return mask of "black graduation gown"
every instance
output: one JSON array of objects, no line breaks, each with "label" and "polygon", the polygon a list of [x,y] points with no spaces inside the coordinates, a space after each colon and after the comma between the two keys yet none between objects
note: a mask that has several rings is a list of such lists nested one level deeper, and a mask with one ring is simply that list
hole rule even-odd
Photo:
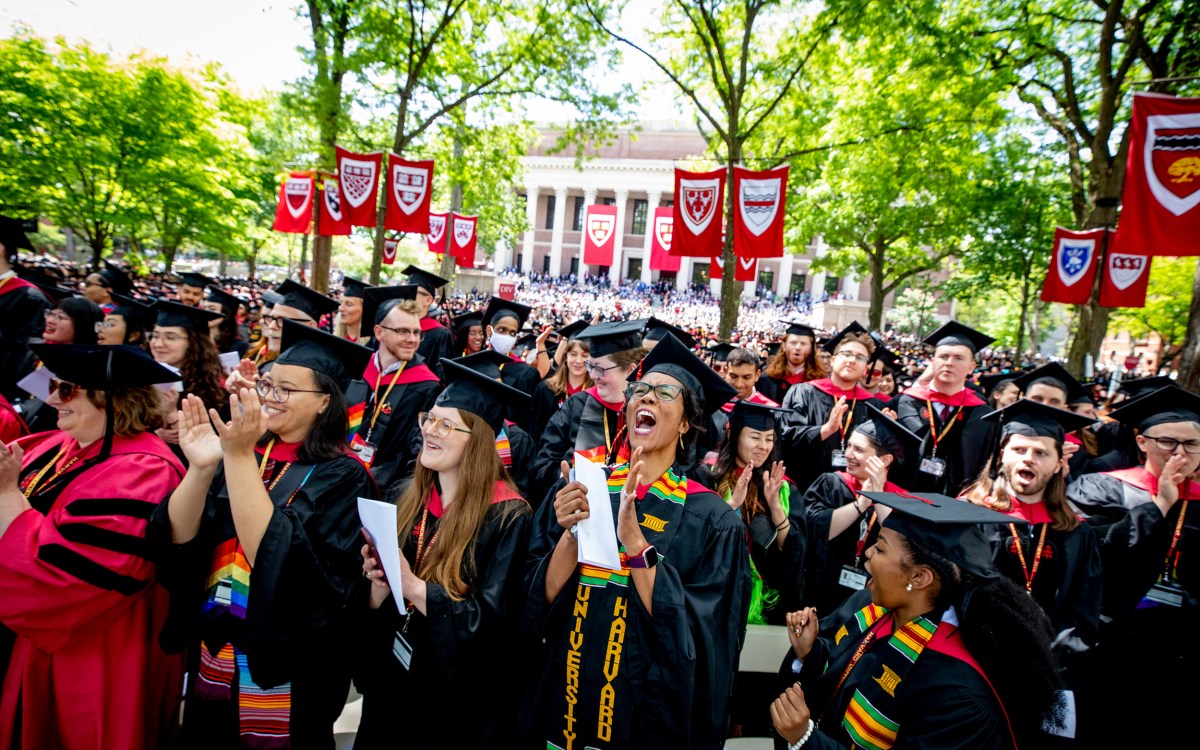
[{"label": "black graduation gown", "polygon": [[768,398],[781,404],[787,392],[795,385],[805,382],[802,377],[793,382],[787,379],[781,378],[772,378],[767,376],[765,371],[759,378],[755,386],[758,391]]},{"label": "black graduation gown", "polygon": [[558,411],[567,398],[567,394],[555,394],[548,385],[547,380],[542,380],[534,389],[529,406],[529,414],[527,431],[535,441],[539,441],[549,421]]},{"label": "black graduation gown", "polygon": [[439,372],[438,364],[441,358],[454,358],[458,353],[457,346],[452,331],[429,318],[425,318],[420,321],[422,329],[421,339],[417,352],[425,361],[426,365],[435,372]]},{"label": "black graduation gown", "polygon": [[[819,475],[836,470],[832,463],[834,451],[843,448],[843,435],[837,431],[823,441],[820,436],[821,429],[832,411],[836,402],[835,397],[819,389],[816,382],[830,382],[823,380],[799,384],[789,389],[782,403],[783,408],[794,410],[785,416],[786,426],[784,433],[785,459],[788,475],[803,493]],[[871,395],[856,388],[859,398],[847,401],[848,411],[852,416],[844,434],[848,438],[854,426],[868,419],[866,404],[872,400]]]},{"label": "black graduation gown", "polygon": [[[251,677],[264,689],[290,682],[292,748],[331,748],[332,726],[344,707],[366,602],[367,585],[361,574],[361,542],[357,497],[377,498],[377,487],[358,459],[345,455],[313,465],[294,462],[281,477],[285,461],[273,459],[265,478],[280,480],[269,493],[275,509],[260,545],[251,575],[245,620],[226,613],[205,620],[201,613],[208,596],[206,588],[215,549],[236,536],[223,467],[219,468],[210,486],[198,536],[182,546],[170,543],[169,499],[160,504],[152,516],[148,534],[159,551],[158,578],[171,594],[171,608],[159,640],[168,654],[199,647],[201,639],[215,652],[223,643],[232,643],[247,655]],[[179,747],[192,748],[237,747],[237,713],[229,704],[206,702],[189,695]],[[194,667],[188,681],[189,689],[197,684]]]},{"label": "black graduation gown", "polygon": [[[501,381],[506,384],[532,397],[536,389],[541,382],[541,378],[537,369],[522,361],[512,360],[501,367]],[[509,404],[507,419],[514,422],[527,431],[530,427],[530,406],[528,402]]]},{"label": "black graduation gown", "polygon": [[0,287],[0,394],[10,401],[16,401],[26,396],[15,384],[36,367],[36,360],[26,345],[39,342],[44,326],[44,312],[52,307],[37,287],[14,276]]},{"label": "black graduation gown", "polygon": [[[1094,684],[1094,718],[1081,717],[1081,728],[1096,734],[1086,738],[1108,743],[1137,740],[1140,745],[1155,740],[1179,740],[1180,720],[1195,711],[1195,691],[1188,689],[1200,664],[1200,642],[1193,635],[1200,631],[1200,569],[1196,562],[1200,555],[1200,484],[1190,483],[1192,501],[1179,500],[1165,516],[1151,500],[1151,489],[1158,485],[1143,467],[1116,472],[1085,475],[1068,488],[1068,499],[1083,512],[1097,535],[1104,574],[1103,615],[1100,643],[1089,663],[1089,684]],[[1142,600],[1164,571],[1171,538],[1185,509],[1174,576],[1186,594],[1181,607],[1156,605]],[[1112,716],[1140,716],[1146,721],[1112,721]],[[1131,685],[1134,689],[1115,691],[1106,688],[1112,685]]]},{"label": "black graduation gown", "polygon": [[[468,548],[472,560],[468,594],[456,602],[440,584],[427,583],[427,614],[414,610],[406,627],[393,596],[369,613],[367,638],[371,641],[358,685],[364,696],[362,719],[354,744],[355,750],[378,748],[501,747],[511,740],[519,691],[513,687],[518,664],[516,643],[524,594],[523,574],[533,512],[522,499],[498,491],[496,503],[488,510],[482,529]],[[413,650],[409,669],[405,670],[392,651],[398,630]],[[402,551],[411,565],[416,565],[417,527],[405,534]],[[425,541],[437,531],[439,519],[430,513]]]},{"label": "black graduation gown", "polygon": [[[961,419],[957,417],[959,407],[953,404],[947,414],[957,422],[937,444],[937,457],[947,462],[944,474],[940,478],[919,470],[920,459],[915,460],[908,488],[914,492],[931,492],[956,497],[964,487],[977,478],[993,448],[993,423],[983,421],[983,416],[993,411],[986,404],[961,407]],[[898,422],[922,439],[920,456],[924,458],[932,457],[933,442],[931,436],[929,416],[930,408],[926,400],[905,392],[893,400],[890,406],[896,411]],[[939,436],[946,428],[946,424],[933,407],[933,417]]]},{"label": "black graduation gown", "polygon": [[[895,689],[895,696],[885,712],[899,725],[893,750],[1001,750],[1012,747],[1011,736],[1000,704],[991,688],[974,667],[957,658],[926,647]],[[818,637],[799,674],[793,672],[794,656],[790,648],[785,655],[780,670],[779,694],[799,680],[804,691],[806,703],[819,725],[805,745],[805,749],[828,750],[856,747],[842,723],[848,705],[856,690],[882,674],[882,655],[891,650],[887,637],[876,638],[869,646],[835,695],[838,683],[864,635],[857,637],[844,637],[836,644],[832,638]],[[774,746],[782,750],[787,744],[777,736]],[[829,708],[822,718],[821,713],[828,704]]]},{"label": "black graduation gown", "polygon": [[[599,448],[604,451],[604,421],[607,417],[609,439],[615,441],[617,437],[619,413],[606,407],[591,393],[584,391],[568,397],[558,411],[549,421],[542,435],[534,463],[531,484],[534,494],[529,498],[536,509],[546,496],[548,490],[561,476],[561,461],[573,462],[573,451]],[[586,418],[587,424],[586,435],[597,433],[595,443],[587,446],[577,445],[581,424]]]},{"label": "black graduation gown", "polygon": [[[534,476],[532,468],[537,449],[530,435],[519,426],[511,423],[505,423],[504,431],[509,443],[510,456],[509,457],[510,465],[506,465],[506,469],[524,498],[533,498],[534,486]],[[531,502],[531,507],[536,504]]]},{"label": "black graduation gown", "polygon": [[[549,559],[563,530],[556,522],[550,501],[537,510],[528,568],[525,631],[532,642],[530,671],[535,681],[522,704],[525,745],[531,748],[721,748],[725,736],[729,698],[745,629],[750,585],[745,526],[733,510],[714,494],[689,481],[685,503],[672,502],[647,492],[637,504],[647,541],[659,551],[652,616],[644,610],[629,573],[578,566],[553,603],[545,600],[545,581]],[[608,499],[614,517],[619,507],[619,488]]]},{"label": "black graduation gown", "polygon": [[792,482],[785,481],[789,499],[788,518],[790,525],[782,549],[776,543],[777,532],[772,522],[769,511],[755,514],[748,523],[749,551],[755,568],[762,577],[765,586],[778,592],[779,598],[777,604],[771,609],[764,612],[764,617],[769,624],[784,624],[786,612],[797,611],[803,603],[803,575],[807,546],[807,532],[803,496]]},{"label": "black graduation gown", "polygon": [[[379,487],[385,494],[409,477],[422,444],[417,414],[431,408],[440,390],[440,382],[417,354],[404,368],[394,386],[389,389],[390,375],[378,380],[373,359],[365,375],[368,386],[377,384],[364,404],[362,422],[357,432],[357,438],[374,443],[376,448],[371,464],[370,471]],[[386,393],[387,397],[372,428],[372,419],[377,403]]]}]

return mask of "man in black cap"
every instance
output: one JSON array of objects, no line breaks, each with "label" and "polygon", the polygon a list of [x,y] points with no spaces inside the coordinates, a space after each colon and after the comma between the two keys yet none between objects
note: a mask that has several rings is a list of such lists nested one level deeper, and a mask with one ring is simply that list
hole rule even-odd
[{"label": "man in black cap", "polygon": [[[339,304],[332,299],[290,279],[283,282],[275,291],[278,297],[270,312],[262,315],[264,337],[269,338],[268,349],[277,352],[281,351],[282,328],[285,321],[289,321],[312,328],[318,328],[322,316],[334,314]],[[226,384],[227,389],[234,393],[241,388],[253,388],[258,375],[264,374],[271,368],[272,362],[268,361],[257,365],[249,360],[242,360],[237,369],[230,376]]]},{"label": "man in black cap", "polygon": [[981,418],[990,411],[985,401],[966,384],[975,368],[975,355],[994,341],[992,337],[951,320],[923,341],[934,349],[930,366],[913,386],[904,391],[894,402],[899,421],[923,439],[921,455],[912,487],[914,491],[957,495],[965,484],[978,475],[992,443],[992,425]]},{"label": "man in black cap", "polygon": [[1200,663],[1200,643],[1194,635],[1200,627],[1200,575],[1195,552],[1200,544],[1200,484],[1193,478],[1200,465],[1200,398],[1172,384],[1124,404],[1109,416],[1137,430],[1136,443],[1145,460],[1144,466],[1085,475],[1068,487],[1067,498],[1084,513],[1099,538],[1104,574],[1103,612],[1107,621],[1093,660],[1097,680],[1105,685],[1130,685],[1133,689],[1097,691],[1097,735],[1103,733],[1103,746],[1124,742],[1178,741],[1178,727],[1153,721],[1111,722],[1111,717],[1119,713],[1130,716],[1184,717],[1195,710],[1194,693],[1187,689]]},{"label": "man in black cap", "polygon": [[736,344],[724,342],[708,346],[708,352],[710,356],[710,366],[720,375],[724,376],[726,372],[726,363],[729,355],[734,349],[739,348]]},{"label": "man in black cap", "polygon": [[132,282],[124,271],[109,261],[104,261],[103,266],[99,271],[90,274],[86,277],[83,296],[99,306],[107,316],[117,304],[113,296],[115,294],[129,294],[132,289]]},{"label": "man in black cap", "polygon": [[783,340],[774,354],[757,388],[772,400],[782,403],[787,390],[796,384],[821,377],[824,371],[817,361],[816,350],[817,335],[814,329],[807,324],[786,320],[781,322],[786,326]]},{"label": "man in black cap", "polygon": [[0,395],[11,401],[25,395],[15,386],[17,382],[36,367],[36,360],[25,346],[39,340],[44,324],[43,313],[51,307],[50,300],[33,284],[16,276],[15,267],[19,249],[33,249],[26,233],[36,230],[35,222],[0,216]]},{"label": "man in black cap", "polygon": [[779,405],[759,392],[756,386],[762,373],[761,360],[757,354],[746,348],[734,347],[725,354],[723,372],[719,372],[714,368],[737,392],[736,396],[715,412],[713,418],[715,433],[709,440],[703,440],[705,445],[715,446],[724,432],[729,420],[729,416],[737,403],[744,402],[777,408]]},{"label": "man in black cap", "polygon": [[428,314],[430,308],[434,303],[438,290],[450,282],[446,279],[412,265],[409,265],[401,272],[407,276],[407,283],[417,287],[416,301],[420,314],[420,321],[422,336],[419,352],[425,360],[428,366],[436,371],[438,361],[443,357],[455,357],[455,347],[454,336],[452,332]]},{"label": "man in black cap", "polygon": [[199,272],[185,272],[180,275],[180,281],[177,289],[178,301],[182,304],[195,307],[199,306],[204,297],[206,288],[214,284],[212,279]]}]

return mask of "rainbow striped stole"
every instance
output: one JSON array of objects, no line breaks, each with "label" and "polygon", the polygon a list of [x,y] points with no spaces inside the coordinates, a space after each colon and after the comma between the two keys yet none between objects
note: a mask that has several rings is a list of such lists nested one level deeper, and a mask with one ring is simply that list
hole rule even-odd
[{"label": "rainbow striped stole", "polygon": [[[869,750],[890,750],[895,743],[900,724],[887,715],[897,690],[902,684],[909,670],[916,662],[936,632],[939,623],[925,617],[918,617],[892,633],[881,655],[880,674],[863,683],[855,689],[842,720],[842,725],[855,746]],[[869,605],[855,614],[855,623],[865,632],[872,627],[887,610],[873,605]],[[835,638],[839,641],[843,628]]]},{"label": "rainbow striped stole", "polygon": [[511,468],[512,464],[511,447],[505,428],[502,427],[495,440],[495,445],[497,453],[506,468]]},{"label": "rainbow striped stole", "polygon": [[[250,567],[237,538],[234,537],[216,547],[213,554],[210,574],[206,582],[206,599],[202,608],[202,614],[206,619],[226,610],[239,619],[245,620],[250,578]],[[227,597],[220,597],[219,593],[224,584],[227,589]]]},{"label": "rainbow striped stole", "polygon": [[348,416],[349,426],[347,436],[348,441],[352,440],[360,427],[363,421],[366,406],[365,402],[356,404],[350,406],[348,410]]},{"label": "rainbow striped stole", "polygon": [[195,694],[200,700],[217,702],[235,700],[233,685],[237,684],[236,699],[238,711],[240,740],[239,747],[257,750],[284,750],[290,746],[290,719],[291,697],[290,683],[264,689],[252,681],[246,655],[229,643],[224,644],[215,656],[202,642]]},{"label": "rainbow striped stole", "polygon": [[[686,477],[675,474],[672,466],[662,476],[649,486],[645,494],[654,496],[662,500],[682,505],[686,504],[688,481]],[[608,477],[608,486],[610,494],[621,492],[629,475],[630,465],[626,463],[614,468]]]}]

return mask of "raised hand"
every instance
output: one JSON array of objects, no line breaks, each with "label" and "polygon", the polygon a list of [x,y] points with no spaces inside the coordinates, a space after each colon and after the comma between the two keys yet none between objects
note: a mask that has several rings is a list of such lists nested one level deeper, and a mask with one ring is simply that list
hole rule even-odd
[{"label": "raised hand", "polygon": [[741,508],[746,498],[753,471],[750,466],[745,466],[735,485],[728,502],[730,506],[736,510]]},{"label": "raised hand", "polygon": [[765,490],[767,497],[767,502],[773,505],[780,505],[780,493],[785,480],[785,467],[783,461],[776,461],[771,467],[765,482]]},{"label": "raised hand", "polygon": [[844,415],[848,407],[845,397],[839,397],[835,403],[826,422],[822,426],[820,434],[823,441],[834,434],[840,431]]},{"label": "raised hand", "polygon": [[1179,487],[1185,480],[1184,469],[1187,462],[1186,456],[1180,453],[1175,453],[1170,456],[1165,465],[1159,478],[1158,490],[1153,499],[1165,516],[1179,499]]},{"label": "raised hand", "polygon": [[15,492],[19,490],[18,482],[23,456],[23,448],[14,442],[10,448],[0,442],[0,494],[11,491]]},{"label": "raised hand", "polygon": [[803,690],[798,683],[786,689],[772,704],[770,708],[770,714],[774,728],[785,741],[790,744],[798,742],[806,735],[811,719],[811,712],[807,706]]},{"label": "raised hand", "polygon": [[863,490],[870,492],[882,492],[886,484],[888,470],[887,466],[882,459],[877,456],[871,456],[866,460],[865,468],[868,476],[863,483]]},{"label": "raised hand", "polygon": [[219,437],[222,451],[227,455],[239,453],[252,453],[255,445],[266,429],[266,418],[262,411],[257,393],[252,389],[241,389],[239,394],[230,395],[230,407],[231,419],[227,424],[221,421],[216,410],[210,410],[209,414]]},{"label": "raised hand", "polygon": [[178,436],[179,444],[191,467],[209,469],[215,467],[222,459],[221,443],[210,422],[208,412],[201,399],[189,393],[181,403],[178,415]]},{"label": "raised hand", "polygon": [[621,492],[621,497],[618,515],[617,536],[629,554],[638,554],[648,546],[638,520],[636,506],[636,491],[641,482],[641,473],[644,463],[641,459],[642,447],[637,447],[631,456],[629,473]]},{"label": "raised hand", "polygon": [[794,655],[800,659],[806,658],[811,651],[819,629],[819,623],[816,613],[816,608],[811,607],[795,612],[786,613],[785,619],[789,639]]}]

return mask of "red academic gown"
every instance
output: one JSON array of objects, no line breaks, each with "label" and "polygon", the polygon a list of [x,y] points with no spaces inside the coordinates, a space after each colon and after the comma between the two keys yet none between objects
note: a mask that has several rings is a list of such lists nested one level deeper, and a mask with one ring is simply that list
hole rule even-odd
[{"label": "red academic gown", "polygon": [[0,443],[10,443],[25,434],[27,430],[23,421],[4,396],[0,394]]},{"label": "red academic gown", "polygon": [[[101,463],[91,460],[100,452],[99,440],[81,450],[75,440],[61,430],[33,435],[19,440],[25,451],[20,481],[23,488],[63,445],[68,449],[35,487],[30,508],[18,517],[0,539],[0,620],[17,635],[0,699],[0,750],[151,749],[165,744],[177,720],[183,670],[182,658],[162,653],[157,638],[167,612],[167,594],[155,581],[155,565],[148,559],[144,533],[149,513],[177,487],[184,469],[164,442],[151,433],[113,440],[112,455]],[[56,479],[50,479],[76,456],[77,460]],[[20,711],[20,745],[13,737]]]}]

